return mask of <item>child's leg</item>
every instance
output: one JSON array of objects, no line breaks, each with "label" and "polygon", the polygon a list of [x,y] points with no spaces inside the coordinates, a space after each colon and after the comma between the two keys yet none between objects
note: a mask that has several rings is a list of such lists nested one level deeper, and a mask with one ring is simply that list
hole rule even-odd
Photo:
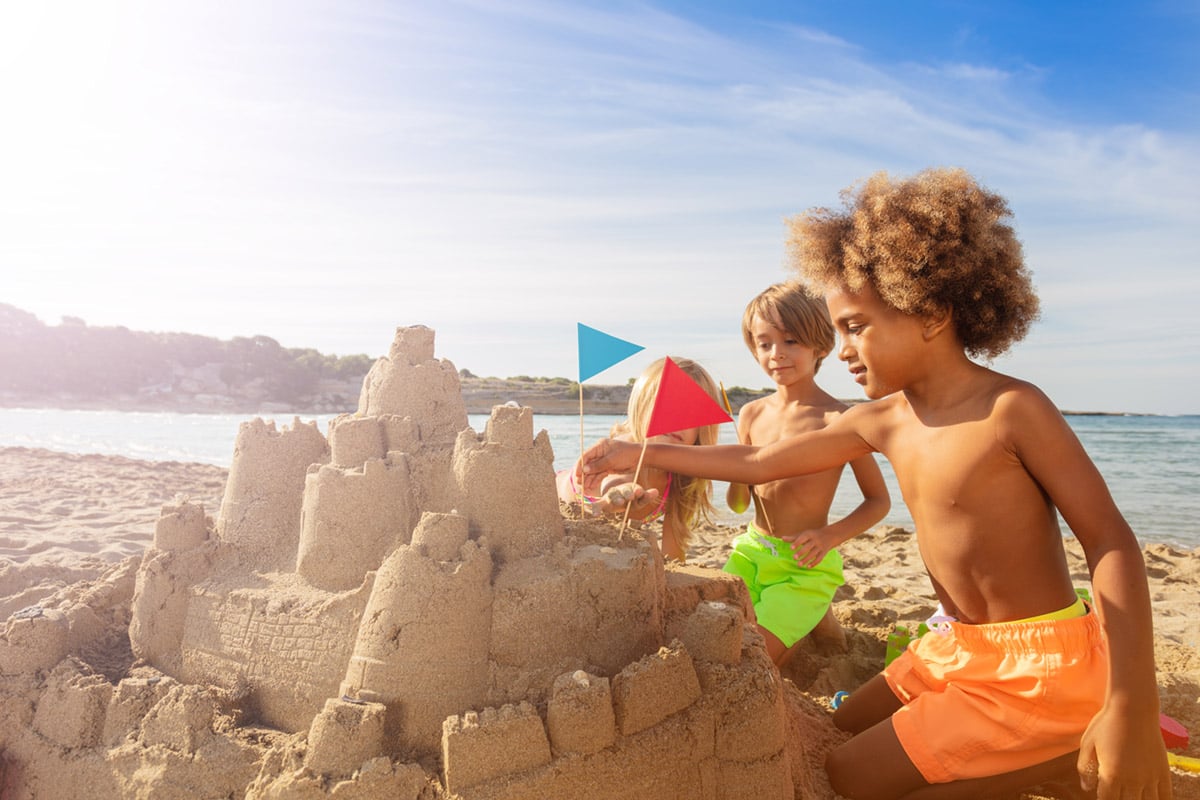
[{"label": "child's leg", "polygon": [[[814,640],[837,648],[844,652],[847,648],[845,632],[840,623],[833,614],[831,607],[824,617],[810,633]],[[763,636],[765,640],[767,652],[777,667],[783,668],[800,646],[800,641],[789,647],[773,633],[761,625],[756,623],[756,627]]]},{"label": "child's leg", "polygon": [[907,795],[903,800],[972,800],[1004,794],[1015,794],[1034,788],[1046,789],[1043,784],[1054,781],[1061,782],[1050,796],[1086,798],[1095,796],[1079,789],[1079,776],[1076,765],[1079,754],[1077,750],[1060,757],[1016,771],[999,775],[924,786]]},{"label": "child's leg", "polygon": [[1078,775],[1075,769],[1078,751],[1038,764],[1005,774],[929,785],[904,752],[889,719],[863,732],[830,753],[826,761],[826,768],[832,788],[841,796],[855,800],[883,800],[887,798],[903,798],[907,800],[967,800],[1015,793],[1033,788],[1048,781],[1062,781],[1072,789],[1078,784]]},{"label": "child's leg", "polygon": [[889,718],[902,704],[885,680],[882,674],[878,674],[858,689],[850,693],[833,714],[833,722],[841,730],[856,734],[860,733]]},{"label": "child's leg", "polygon": [[686,562],[686,545],[690,532],[687,526],[674,518],[674,514],[664,517],[662,529],[661,549],[665,559],[671,561]]},{"label": "child's leg", "polygon": [[758,631],[764,638],[767,652],[776,666],[781,668],[785,663],[793,650],[786,645],[774,634],[760,624],[756,623],[756,627]]},{"label": "child's leg", "polygon": [[[929,785],[905,752],[888,718],[861,732],[829,753],[825,763],[831,786],[838,795],[855,800],[889,800],[906,796],[911,792]],[[839,710],[849,703],[849,697]],[[860,688],[852,697],[860,693]]]},{"label": "child's leg", "polygon": [[843,651],[847,650],[847,643],[845,631],[832,611],[832,605],[826,611],[824,615],[811,632],[812,637],[817,641],[834,646]]}]

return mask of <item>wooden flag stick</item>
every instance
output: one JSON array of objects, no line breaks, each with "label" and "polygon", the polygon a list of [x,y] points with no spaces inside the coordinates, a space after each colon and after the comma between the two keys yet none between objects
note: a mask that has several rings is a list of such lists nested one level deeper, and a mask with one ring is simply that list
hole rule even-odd
[{"label": "wooden flag stick", "polygon": [[[583,381],[578,382],[579,396],[579,430],[580,452],[579,459],[581,462],[585,444],[584,435],[584,411],[583,388]],[[583,478],[581,477],[578,487],[579,506],[581,519],[584,515],[585,502],[584,497]]]},{"label": "wooden flag stick", "polygon": [[726,392],[723,382],[719,382],[719,386],[724,406],[727,413],[732,417],[733,413],[730,401]]},{"label": "wooden flag stick", "polygon": [[[627,500],[625,511],[618,539],[619,543],[622,539],[626,529],[633,500],[632,494]],[[635,470],[633,474],[633,481],[636,485],[648,444],[648,439],[643,441],[643,444]]]}]

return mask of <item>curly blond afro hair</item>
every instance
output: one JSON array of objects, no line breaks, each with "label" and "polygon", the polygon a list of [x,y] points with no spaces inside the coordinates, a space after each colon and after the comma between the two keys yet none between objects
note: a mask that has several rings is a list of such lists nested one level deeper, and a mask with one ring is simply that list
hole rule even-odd
[{"label": "curly blond afro hair", "polygon": [[1014,231],[1006,221],[1012,214],[1004,198],[979,186],[965,170],[933,168],[905,180],[895,180],[883,171],[842,192],[844,211],[816,208],[789,219],[788,251],[792,265],[804,281],[820,291],[840,285],[857,292],[869,284],[884,302],[905,313],[916,315],[950,310],[955,330],[968,354],[993,359],[1024,337],[1039,314],[1039,304]]}]

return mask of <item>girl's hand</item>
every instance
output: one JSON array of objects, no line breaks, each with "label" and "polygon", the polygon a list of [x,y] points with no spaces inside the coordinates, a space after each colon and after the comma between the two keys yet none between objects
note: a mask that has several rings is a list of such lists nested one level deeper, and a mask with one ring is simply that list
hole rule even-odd
[{"label": "girl's hand", "polygon": [[823,560],[832,547],[833,543],[826,528],[816,528],[802,531],[794,535],[780,537],[792,543],[793,557],[797,564],[809,568],[814,568]]},{"label": "girl's hand", "polygon": [[639,519],[652,512],[658,503],[659,493],[657,489],[646,489],[634,482],[628,482],[609,488],[597,502],[595,506],[601,513],[608,514],[624,513],[627,505],[629,505],[629,516],[634,519]]}]

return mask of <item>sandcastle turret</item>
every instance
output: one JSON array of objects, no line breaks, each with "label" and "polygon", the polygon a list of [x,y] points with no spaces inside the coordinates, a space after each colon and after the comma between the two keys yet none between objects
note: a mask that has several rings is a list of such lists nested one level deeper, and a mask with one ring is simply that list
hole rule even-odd
[{"label": "sandcastle turret", "polygon": [[276,431],[274,422],[267,423],[257,418],[241,425],[235,443],[234,454],[216,527],[218,540],[239,549],[260,571],[293,570],[299,540],[301,509],[308,467],[329,461],[329,446],[314,422],[302,423],[297,417],[291,427]]},{"label": "sandcastle turret", "polygon": [[422,326],[398,328],[388,355],[377,361],[364,381],[358,411],[332,420],[329,433],[330,463],[310,469],[305,481],[295,570],[315,586],[332,591],[354,588],[398,545],[406,544],[422,511],[451,511],[454,486],[449,479],[449,460],[456,434],[468,425],[457,373],[450,362],[433,358],[434,331]]},{"label": "sandcastle turret", "polygon": [[457,371],[448,360],[434,358],[434,331],[424,326],[398,327],[388,355],[377,360],[364,381],[359,401],[358,416],[377,416],[392,415],[416,419],[420,426],[420,437],[425,443],[452,442],[457,434],[468,424]]},{"label": "sandcastle turret", "polygon": [[460,433],[454,450],[453,467],[458,494],[457,507],[470,520],[474,534],[487,538],[498,560],[505,561],[545,552],[563,536],[563,525],[554,484],[553,453],[545,430],[533,437],[533,414],[530,408],[496,406],[481,437],[468,428]]},{"label": "sandcastle turret", "polygon": [[189,596],[192,584],[203,578],[210,563],[212,548],[203,546],[210,541],[213,520],[205,514],[202,506],[185,499],[177,504],[165,504],[156,525],[153,546],[146,551],[136,577],[129,634],[131,648],[136,656],[168,673],[178,673],[181,667],[180,650]]},{"label": "sandcastle turret", "polygon": [[326,464],[308,474],[304,493],[300,540],[295,570],[314,585],[327,590],[349,589],[360,584],[367,572],[375,568],[397,545],[407,543],[412,528],[409,472],[402,456],[395,461],[372,458],[356,469]]},{"label": "sandcastle turret", "polygon": [[489,634],[492,622],[491,558],[485,546],[469,540],[467,519],[455,514],[426,513],[414,532],[411,545],[398,547],[379,568],[342,688],[342,695],[363,702],[383,703],[388,709],[386,730],[394,748],[434,754],[439,746],[444,718],[463,709],[481,705],[486,698],[489,674]]}]

